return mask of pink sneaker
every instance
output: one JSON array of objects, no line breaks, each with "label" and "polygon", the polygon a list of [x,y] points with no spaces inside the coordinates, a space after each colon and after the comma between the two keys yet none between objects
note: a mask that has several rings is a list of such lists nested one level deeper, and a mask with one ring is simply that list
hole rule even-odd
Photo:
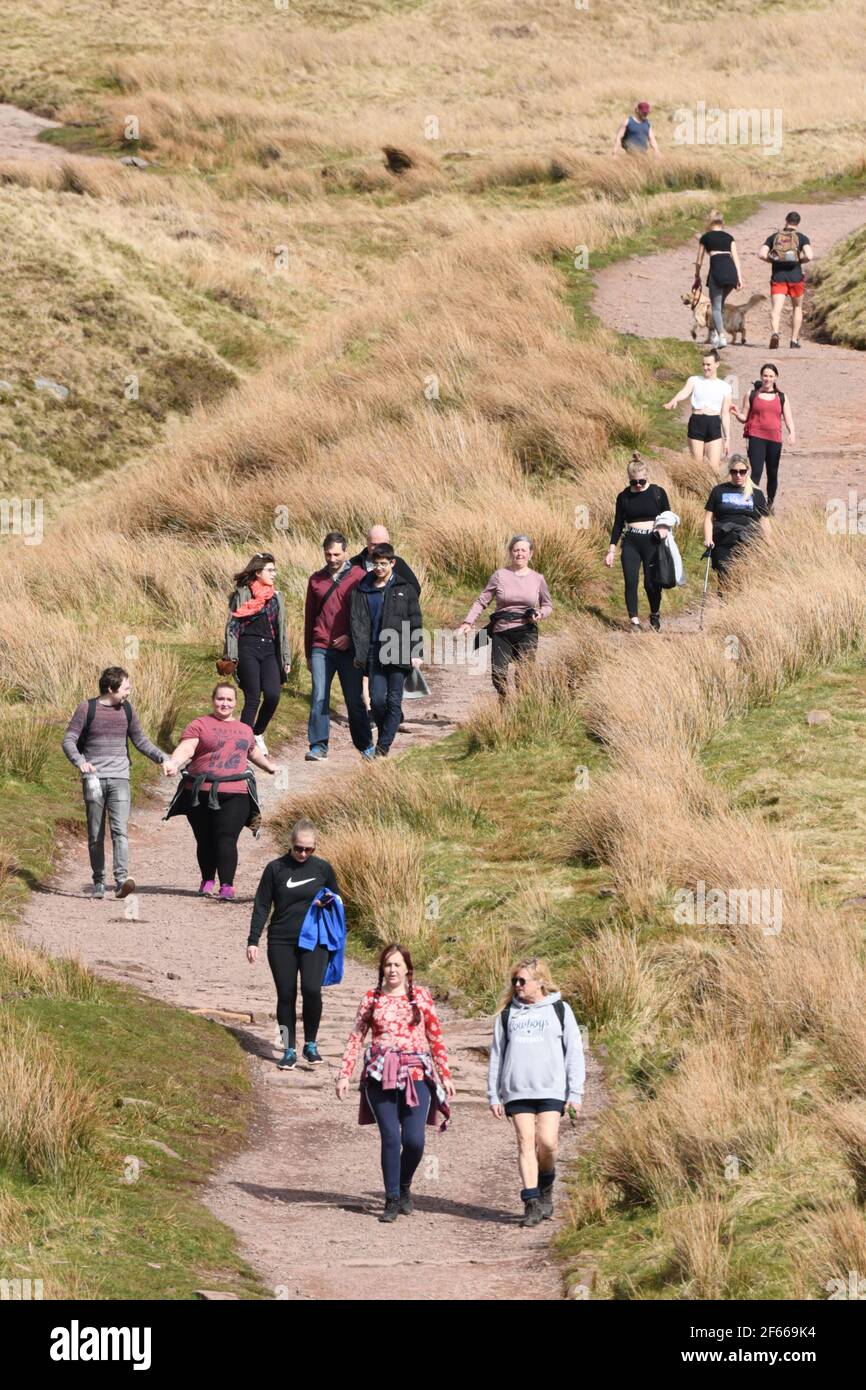
[{"label": "pink sneaker", "polygon": [[198,891],[201,896],[209,896],[213,894],[215,885],[214,880],[203,880]]},{"label": "pink sneaker", "polygon": [[227,901],[235,900],[235,888],[231,885],[221,885],[218,896],[220,900]]}]

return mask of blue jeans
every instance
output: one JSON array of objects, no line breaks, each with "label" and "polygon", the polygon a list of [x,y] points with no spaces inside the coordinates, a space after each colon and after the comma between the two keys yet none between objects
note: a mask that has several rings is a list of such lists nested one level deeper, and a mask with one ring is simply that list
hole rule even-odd
[{"label": "blue jeans", "polygon": [[105,875],[104,834],[107,819],[111,835],[113,855],[113,870],[116,883],[119,887],[128,876],[128,841],[127,832],[131,801],[129,778],[99,777],[103,797],[96,799],[90,796],[86,778],[83,784],[88,830],[88,843],[93,883],[104,883]]},{"label": "blue jeans", "polygon": [[380,666],[377,661],[372,661],[368,672],[370,701],[372,717],[378,731],[378,747],[384,752],[389,751],[402,719],[402,699],[406,676],[406,671]]},{"label": "blue jeans", "polygon": [[329,708],[331,687],[334,675],[338,677],[347,708],[350,732],[354,746],[362,752],[371,745],[372,735],[369,719],[362,699],[362,672],[355,667],[352,653],[334,648],[321,648],[313,647],[310,658],[312,683],[311,705],[308,726],[308,740],[311,748],[319,747],[327,750],[329,738]]},{"label": "blue jeans", "polygon": [[426,1121],[431,1102],[430,1084],[425,1080],[414,1082],[419,1104],[413,1107],[406,1103],[404,1090],[398,1089],[384,1091],[380,1082],[369,1080],[366,1084],[366,1094],[380,1131],[381,1143],[381,1161],[386,1197],[399,1197],[401,1186],[408,1187],[423,1156]]}]

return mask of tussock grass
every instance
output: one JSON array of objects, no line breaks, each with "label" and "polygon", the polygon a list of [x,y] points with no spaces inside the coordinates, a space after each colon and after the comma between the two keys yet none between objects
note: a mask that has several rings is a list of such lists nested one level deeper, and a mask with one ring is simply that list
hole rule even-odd
[{"label": "tussock grass", "polygon": [[79,1001],[92,1001],[100,997],[99,981],[75,957],[53,957],[41,950],[28,947],[8,928],[1,927],[0,932],[0,980],[5,988],[18,993],[34,994],[47,998],[58,998]]},{"label": "tussock grass", "polygon": [[98,1107],[91,1088],[75,1077],[73,1070],[27,1021],[22,1023],[10,1017],[0,1023],[3,1045],[0,1051],[0,1159],[11,1167],[20,1169],[31,1178],[55,1180],[62,1177],[74,1180],[80,1161],[92,1150],[98,1122]]},{"label": "tussock grass", "polygon": [[702,1300],[716,1300],[728,1295],[731,1270],[731,1238],[727,1229],[728,1215],[725,1205],[717,1196],[689,1202],[664,1214],[664,1229],[672,1244],[680,1275],[686,1282],[684,1296]]},{"label": "tussock grass", "polygon": [[4,711],[4,736],[0,751],[0,771],[3,775],[35,783],[41,782],[45,766],[56,733],[44,720],[27,712]]}]

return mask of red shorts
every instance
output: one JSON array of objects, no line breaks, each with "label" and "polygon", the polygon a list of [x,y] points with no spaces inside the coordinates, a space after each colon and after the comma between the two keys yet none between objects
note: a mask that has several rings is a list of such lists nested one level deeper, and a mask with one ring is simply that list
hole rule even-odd
[{"label": "red shorts", "polygon": [[805,287],[805,281],[795,282],[771,281],[771,291],[772,295],[785,295],[793,299],[798,298],[803,296]]}]

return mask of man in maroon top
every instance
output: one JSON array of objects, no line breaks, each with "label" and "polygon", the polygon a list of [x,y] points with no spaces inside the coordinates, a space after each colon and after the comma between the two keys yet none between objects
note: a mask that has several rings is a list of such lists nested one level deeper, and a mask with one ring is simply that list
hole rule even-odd
[{"label": "man in maroon top", "polygon": [[366,573],[365,568],[352,564],[347,555],[347,540],[340,532],[330,532],[323,541],[325,566],[309,577],[305,603],[305,655],[312,679],[311,707],[308,725],[309,749],[306,760],[322,760],[328,757],[330,692],[334,674],[338,675],[347,708],[351,737],[355,746],[365,757],[373,758],[371,722],[362,698],[362,674],[354,665],[354,655],[349,630],[352,591]]}]

